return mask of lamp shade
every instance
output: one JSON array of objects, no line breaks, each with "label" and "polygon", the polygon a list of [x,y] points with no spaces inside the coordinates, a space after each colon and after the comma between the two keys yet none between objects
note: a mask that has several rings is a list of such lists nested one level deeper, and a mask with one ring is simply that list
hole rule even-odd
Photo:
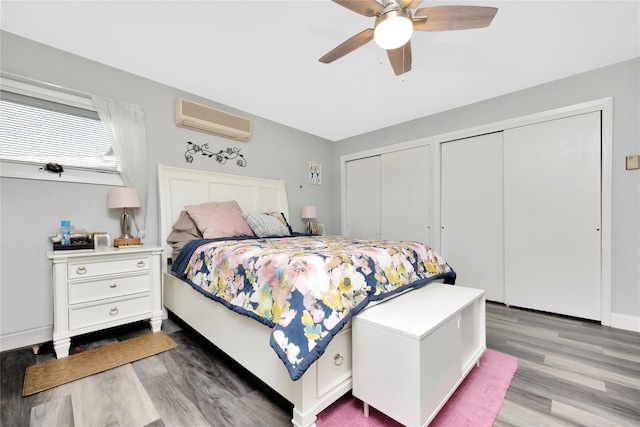
[{"label": "lamp shade", "polygon": [[317,218],[317,215],[315,206],[303,206],[301,210],[301,218],[304,219],[313,219]]},{"label": "lamp shade", "polygon": [[123,208],[141,208],[141,202],[139,197],[138,192],[135,188],[117,187],[119,188],[115,188],[109,189],[108,196],[108,209]]}]

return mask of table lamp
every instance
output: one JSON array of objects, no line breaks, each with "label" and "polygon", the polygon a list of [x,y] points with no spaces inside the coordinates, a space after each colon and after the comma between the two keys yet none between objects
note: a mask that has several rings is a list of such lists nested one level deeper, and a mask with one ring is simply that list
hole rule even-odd
[{"label": "table lamp", "polygon": [[311,220],[317,218],[317,215],[315,206],[303,206],[301,210],[301,217],[303,220],[307,220],[307,227],[306,232],[308,233],[312,233],[311,224]]},{"label": "table lamp", "polygon": [[120,239],[132,239],[133,237],[131,233],[130,216],[127,209],[140,208],[141,204],[137,190],[134,188],[119,187],[110,189],[108,195],[108,209],[116,209],[120,208],[124,209],[120,222],[121,234]]}]

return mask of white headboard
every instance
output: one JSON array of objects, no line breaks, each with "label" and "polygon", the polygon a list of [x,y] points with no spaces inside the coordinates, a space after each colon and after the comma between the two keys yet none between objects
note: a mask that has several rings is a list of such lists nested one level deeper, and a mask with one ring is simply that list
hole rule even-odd
[{"label": "white headboard", "polygon": [[[236,200],[244,212],[265,212],[272,211],[283,212],[289,221],[288,203],[285,185],[284,181],[227,174],[166,166],[159,163],[158,168],[158,199],[160,212],[159,229],[160,243],[165,246],[164,257],[172,253],[172,249],[166,242],[167,237],[185,205],[199,204],[204,202]],[[163,268],[166,268],[166,262],[163,262]]]}]

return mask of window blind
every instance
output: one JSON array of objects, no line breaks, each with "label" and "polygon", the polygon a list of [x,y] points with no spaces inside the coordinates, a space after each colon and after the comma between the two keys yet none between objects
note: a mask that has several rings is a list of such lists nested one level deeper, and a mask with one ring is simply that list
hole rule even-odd
[{"label": "window blind", "polygon": [[0,159],[19,162],[44,164],[52,162],[71,167],[117,173],[119,169],[105,126],[100,120],[96,111],[90,110],[8,91],[2,90],[0,94]]}]

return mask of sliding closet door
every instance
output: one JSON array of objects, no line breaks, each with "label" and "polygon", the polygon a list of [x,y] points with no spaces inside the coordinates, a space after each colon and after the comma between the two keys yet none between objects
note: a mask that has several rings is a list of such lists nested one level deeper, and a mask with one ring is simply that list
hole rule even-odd
[{"label": "sliding closet door", "polygon": [[374,156],[346,162],[346,205],[347,237],[353,237],[380,240],[380,218],[381,194],[380,190],[381,182],[381,163],[380,156]]},{"label": "sliding closet door", "polygon": [[503,225],[503,134],[499,132],[445,143],[441,145],[442,167],[442,234],[441,253],[457,274],[456,283],[462,286],[484,289],[487,300],[504,302]]},{"label": "sliding closet door", "polygon": [[597,320],[601,319],[600,208],[601,145],[600,112],[594,112],[508,130],[504,132],[505,228],[505,260],[506,304]]},{"label": "sliding closet door", "polygon": [[381,238],[387,240],[407,240],[416,241],[428,244],[431,240],[431,168],[430,145],[417,147],[383,154],[381,158],[381,169],[382,173],[381,190],[382,203],[381,210]]}]

